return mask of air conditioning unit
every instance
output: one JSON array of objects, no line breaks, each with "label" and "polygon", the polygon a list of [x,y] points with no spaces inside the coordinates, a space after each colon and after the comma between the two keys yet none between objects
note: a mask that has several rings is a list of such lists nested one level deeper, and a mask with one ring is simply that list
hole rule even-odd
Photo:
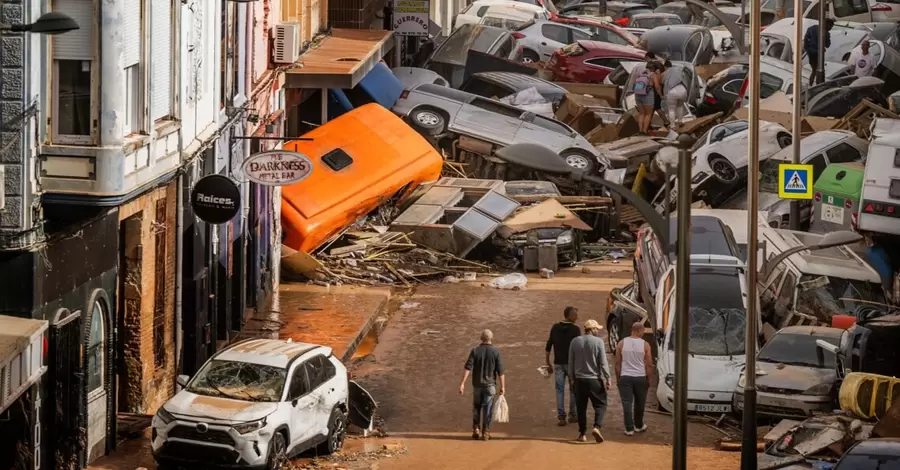
[{"label": "air conditioning unit", "polygon": [[273,62],[280,64],[290,64],[299,60],[301,41],[301,27],[299,23],[282,23],[275,26],[274,37],[273,56],[274,54]]}]

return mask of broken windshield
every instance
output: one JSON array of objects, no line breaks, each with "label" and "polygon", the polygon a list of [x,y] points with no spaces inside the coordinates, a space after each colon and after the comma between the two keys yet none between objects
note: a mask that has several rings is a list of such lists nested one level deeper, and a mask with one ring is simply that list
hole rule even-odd
[{"label": "broken windshield", "polygon": [[863,281],[826,276],[802,275],[799,282],[798,309],[824,319],[830,318],[833,314],[852,314],[860,305],[886,304],[883,288],[879,284]]},{"label": "broken windshield", "polygon": [[189,392],[202,395],[213,396],[242,400],[269,402],[280,401],[286,377],[286,370],[282,368],[234,361],[216,360],[211,360],[196,375],[187,388]]},{"label": "broken windshield", "polygon": [[778,333],[760,350],[757,360],[762,362],[777,363],[817,368],[833,369],[835,365],[835,355],[824,353],[817,345],[816,341],[820,339],[838,347],[840,338],[832,336],[818,336],[811,334]]},{"label": "broken windshield", "polygon": [[[690,308],[689,354],[708,356],[727,356],[744,354],[744,331],[746,323],[746,310],[742,308],[708,309],[697,308]],[[669,350],[675,350],[675,327],[673,322],[669,343]]]}]

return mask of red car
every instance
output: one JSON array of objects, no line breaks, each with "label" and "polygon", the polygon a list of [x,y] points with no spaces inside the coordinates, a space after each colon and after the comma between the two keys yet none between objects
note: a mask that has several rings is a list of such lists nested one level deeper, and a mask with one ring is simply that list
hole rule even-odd
[{"label": "red car", "polygon": [[550,21],[571,25],[583,30],[595,37],[597,41],[621,45],[627,45],[635,47],[639,47],[639,38],[625,29],[614,24],[589,17],[563,16],[553,15]]},{"label": "red car", "polygon": [[602,83],[606,77],[623,61],[645,61],[645,51],[636,47],[619,45],[595,41],[578,41],[555,51],[547,63],[545,69],[553,73],[555,81],[583,83]]}]

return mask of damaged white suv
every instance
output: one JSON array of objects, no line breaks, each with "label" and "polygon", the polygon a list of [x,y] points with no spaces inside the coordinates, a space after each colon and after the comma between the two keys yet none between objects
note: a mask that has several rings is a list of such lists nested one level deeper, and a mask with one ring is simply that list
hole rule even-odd
[{"label": "damaged white suv", "polygon": [[347,370],[329,347],[280,340],[250,339],[230,346],[209,359],[192,379],[180,375],[178,381],[184,388],[158,410],[152,421],[152,452],[160,468],[192,467],[197,465],[221,468],[235,467],[274,470],[282,469],[290,457],[315,447],[322,453],[333,453],[342,447],[349,421],[365,430],[371,428],[375,405],[370,395],[349,378]]}]

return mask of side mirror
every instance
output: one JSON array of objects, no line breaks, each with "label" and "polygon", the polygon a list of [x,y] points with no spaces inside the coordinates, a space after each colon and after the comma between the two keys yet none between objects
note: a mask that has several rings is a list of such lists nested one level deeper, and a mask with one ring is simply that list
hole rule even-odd
[{"label": "side mirror", "polygon": [[817,347],[821,349],[837,356],[839,355],[839,347],[835,345],[829,343],[819,338],[816,342]]},{"label": "side mirror", "polygon": [[187,383],[189,382],[190,378],[188,375],[178,375],[176,379],[176,383],[181,387],[186,387]]}]

